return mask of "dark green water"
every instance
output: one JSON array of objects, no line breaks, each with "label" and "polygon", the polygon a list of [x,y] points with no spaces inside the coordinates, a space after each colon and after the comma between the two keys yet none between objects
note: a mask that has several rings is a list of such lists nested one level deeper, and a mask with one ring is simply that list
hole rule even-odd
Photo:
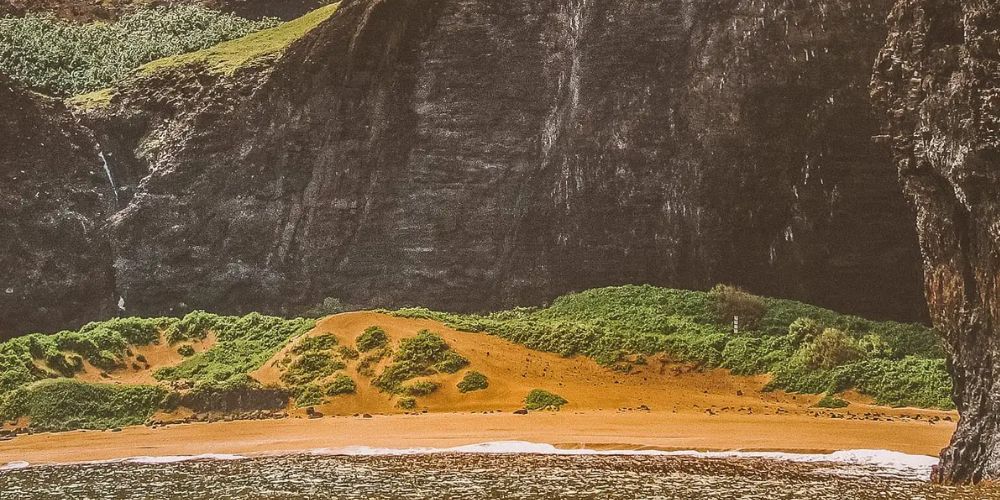
[{"label": "dark green water", "polygon": [[573,455],[444,453],[436,454],[345,456],[323,455],[293,455],[227,460],[192,460],[169,463],[145,463],[125,462],[80,465],[34,466],[0,472],[0,499],[171,499],[452,498],[749,499],[863,499],[951,499],[1000,498],[1000,492],[969,488],[962,489],[934,486],[917,477],[927,471],[885,469],[879,466],[820,462],[801,463],[759,458],[717,458],[670,456]]}]

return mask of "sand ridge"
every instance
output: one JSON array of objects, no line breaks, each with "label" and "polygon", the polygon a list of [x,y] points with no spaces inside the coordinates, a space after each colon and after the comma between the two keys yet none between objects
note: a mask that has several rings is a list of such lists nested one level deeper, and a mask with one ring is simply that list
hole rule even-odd
[{"label": "sand ridge", "polygon": [[[441,386],[432,395],[418,398],[418,409],[432,412],[509,411],[523,407],[523,398],[533,389],[540,388],[559,394],[569,401],[563,412],[612,410],[636,411],[640,408],[681,413],[698,413],[710,416],[731,413],[748,415],[769,414],[795,414],[824,415],[849,419],[895,419],[942,420],[955,418],[954,412],[906,408],[890,408],[874,405],[868,397],[850,391],[844,396],[853,403],[843,410],[826,410],[813,407],[822,396],[791,394],[779,391],[764,391],[769,376],[736,376],[724,369],[700,370],[686,364],[673,362],[664,356],[650,356],[646,365],[637,365],[630,374],[615,371],[583,356],[564,357],[557,354],[535,351],[492,335],[457,331],[433,320],[402,318],[375,312],[351,312],[323,318],[313,330],[292,342],[250,375],[263,383],[280,383],[280,362],[303,338],[329,334],[335,335],[340,344],[353,347],[357,336],[370,326],[378,326],[385,330],[394,345],[424,329],[437,333],[457,352],[471,361],[469,367],[454,374],[438,374],[420,379],[432,380]],[[358,383],[357,394],[337,396],[315,408],[327,415],[352,415],[362,413],[403,413],[394,406],[394,398],[372,387],[370,378],[357,374],[356,363],[349,363],[345,372]],[[464,394],[455,387],[469,369],[486,374],[490,384],[488,389]]]}]

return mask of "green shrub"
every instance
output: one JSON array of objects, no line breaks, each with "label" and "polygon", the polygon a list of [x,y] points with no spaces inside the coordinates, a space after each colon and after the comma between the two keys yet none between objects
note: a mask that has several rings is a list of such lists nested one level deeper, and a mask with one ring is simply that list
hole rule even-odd
[{"label": "green shrub", "polygon": [[403,387],[402,392],[407,395],[416,397],[429,395],[438,389],[438,384],[430,381],[418,381]]},{"label": "green shrub", "polygon": [[489,385],[487,377],[481,373],[474,371],[469,371],[457,385],[460,392],[463,393],[487,389]]},{"label": "green shrub", "polygon": [[849,406],[849,402],[843,399],[838,397],[831,394],[826,394],[818,403],[817,401],[816,407],[825,408],[832,408],[830,409],[843,408]]},{"label": "green shrub", "polygon": [[186,344],[181,346],[177,349],[178,354],[184,357],[189,357],[195,355],[195,349],[190,345]]},{"label": "green shrub", "polygon": [[319,405],[324,402],[324,390],[314,384],[310,384],[301,387],[295,399],[295,406],[299,408]]},{"label": "green shrub", "polygon": [[121,81],[142,64],[167,56],[199,50],[279,24],[274,18],[255,21],[198,7],[180,6],[169,8],[144,9],[122,16],[117,22],[81,24],[62,20],[50,14],[29,14],[23,17],[0,17],[0,71],[35,90],[57,96],[76,95],[112,86]]},{"label": "green shrub", "polygon": [[543,410],[547,409],[558,410],[564,405],[568,403],[568,401],[557,395],[541,389],[534,389],[525,397],[525,407],[530,410]]},{"label": "green shrub", "polygon": [[401,409],[410,410],[417,408],[417,403],[415,399],[411,397],[404,397],[397,400],[396,406]]},{"label": "green shrub", "polygon": [[377,349],[383,348],[387,346],[389,340],[388,336],[384,330],[377,326],[370,326],[356,339],[356,347],[361,352],[368,352]]},{"label": "green shrub", "polygon": [[335,359],[325,352],[308,351],[296,358],[282,375],[280,380],[289,385],[303,385],[328,376],[342,369],[346,366],[342,361]]},{"label": "green shrub", "polygon": [[800,357],[813,369],[829,369],[849,363],[861,357],[855,341],[850,336],[839,330],[832,328],[827,328],[810,342],[802,347],[795,355]]},{"label": "green shrub", "polygon": [[326,386],[325,393],[328,396],[335,396],[345,394],[353,394],[356,390],[356,384],[348,375],[339,374]]},{"label": "green shrub", "polygon": [[372,382],[375,387],[384,392],[395,393],[400,391],[402,384],[406,381],[416,377],[428,375],[432,373],[426,366],[415,363],[411,361],[396,361],[387,366],[380,375],[374,378]]},{"label": "green shrub", "polygon": [[348,346],[340,346],[337,351],[339,356],[343,359],[347,360],[351,360],[358,359],[360,355],[357,350]]},{"label": "green shrub", "polygon": [[394,356],[394,361],[378,376],[373,381],[375,387],[385,392],[397,393],[403,390],[402,383],[410,379],[420,376],[428,375],[438,371],[453,373],[468,365],[468,360],[452,351],[446,342],[438,335],[426,330],[420,330],[415,337],[402,339]]},{"label": "green shrub", "polygon": [[800,317],[790,324],[788,328],[788,333],[792,338],[795,344],[799,345],[810,342],[822,333],[824,328],[821,324],[812,318],[804,317]]},{"label": "green shrub", "polygon": [[717,285],[711,289],[708,295],[711,300],[716,319],[722,324],[731,324],[735,316],[739,318],[740,329],[753,330],[764,315],[767,309],[767,304],[759,297],[750,294],[736,287],[728,285]]},{"label": "green shrub", "polygon": [[312,351],[323,351],[332,349],[337,346],[338,342],[336,337],[333,335],[329,333],[305,338],[292,348],[292,352],[296,354],[300,354]]},{"label": "green shrub", "polygon": [[5,420],[12,420],[18,417],[28,417],[32,428],[49,431],[80,429],[102,429],[142,424],[154,413],[166,396],[166,391],[160,387],[137,385],[90,384],[67,379],[44,380],[17,390],[15,394],[8,395],[0,410]]},{"label": "green shrub", "polygon": [[153,373],[158,380],[191,380],[197,382],[222,382],[241,379],[247,374],[259,368],[286,344],[314,327],[316,321],[298,318],[289,320],[252,313],[242,317],[228,317],[207,315],[191,321],[180,332],[180,338],[186,338],[185,331],[197,336],[209,330],[216,332],[218,341],[212,348],[196,354],[173,367],[162,368]]},{"label": "green shrub", "polygon": [[457,372],[469,365],[469,361],[465,358],[453,351],[448,351],[441,355],[441,360],[432,366],[432,369],[440,372],[452,374]]}]

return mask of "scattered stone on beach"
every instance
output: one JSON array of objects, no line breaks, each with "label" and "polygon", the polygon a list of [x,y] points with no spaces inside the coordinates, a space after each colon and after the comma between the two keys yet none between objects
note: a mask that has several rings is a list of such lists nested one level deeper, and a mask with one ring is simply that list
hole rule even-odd
[{"label": "scattered stone on beach", "polygon": [[517,415],[527,415],[529,410],[522,408],[521,409],[515,410],[513,413]]}]

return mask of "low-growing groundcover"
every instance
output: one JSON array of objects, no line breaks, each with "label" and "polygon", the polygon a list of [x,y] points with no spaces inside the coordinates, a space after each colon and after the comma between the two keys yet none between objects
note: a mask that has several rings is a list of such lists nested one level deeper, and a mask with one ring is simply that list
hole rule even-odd
[{"label": "low-growing groundcover", "polygon": [[80,24],[60,19],[50,14],[30,14],[24,17],[0,17],[0,71],[36,91],[63,97],[95,91],[118,83],[141,65],[161,58],[200,50],[280,24],[277,19],[249,20],[234,15],[192,6],[147,8],[124,16],[116,22]]},{"label": "low-growing groundcover", "polygon": [[542,389],[534,389],[525,397],[525,407],[529,410],[558,410],[564,405],[569,402],[560,396]]},{"label": "low-growing groundcover", "polygon": [[[435,319],[462,331],[490,333],[537,350],[559,353],[564,356],[585,355],[602,364],[626,371],[632,369],[634,356],[664,353],[679,361],[692,362],[708,368],[721,367],[740,375],[774,374],[769,388],[816,394],[834,394],[852,388],[874,397],[879,404],[952,409],[951,386],[938,334],[923,325],[872,321],[793,301],[752,296],[732,287],[718,287],[708,292],[690,291],[644,286],[623,286],[590,290],[562,296],[545,308],[521,308],[484,315],[460,315],[410,307],[392,313],[402,317]],[[741,315],[739,332],[733,333],[733,315]]]},{"label": "low-growing groundcover", "polygon": [[70,378],[84,368],[84,359],[100,370],[110,371],[125,367],[132,348],[162,341],[183,346],[185,341],[203,339],[210,331],[215,333],[217,341],[212,348],[188,357],[177,366],[159,369],[153,376],[163,381],[188,380],[194,383],[194,389],[183,397],[207,408],[221,404],[218,409],[241,409],[249,401],[268,401],[272,407],[283,398],[279,391],[257,386],[247,380],[247,374],[260,366],[289,341],[313,328],[315,321],[306,319],[286,319],[255,314],[238,317],[227,317],[197,311],[180,318],[120,318],[89,324],[77,331],[65,331],[54,334],[31,334],[0,343],[0,419],[9,421],[28,416],[32,426],[40,429],[105,428],[142,423],[158,408],[176,402],[181,396],[169,394],[166,388],[151,385],[137,386],[84,383]]}]

